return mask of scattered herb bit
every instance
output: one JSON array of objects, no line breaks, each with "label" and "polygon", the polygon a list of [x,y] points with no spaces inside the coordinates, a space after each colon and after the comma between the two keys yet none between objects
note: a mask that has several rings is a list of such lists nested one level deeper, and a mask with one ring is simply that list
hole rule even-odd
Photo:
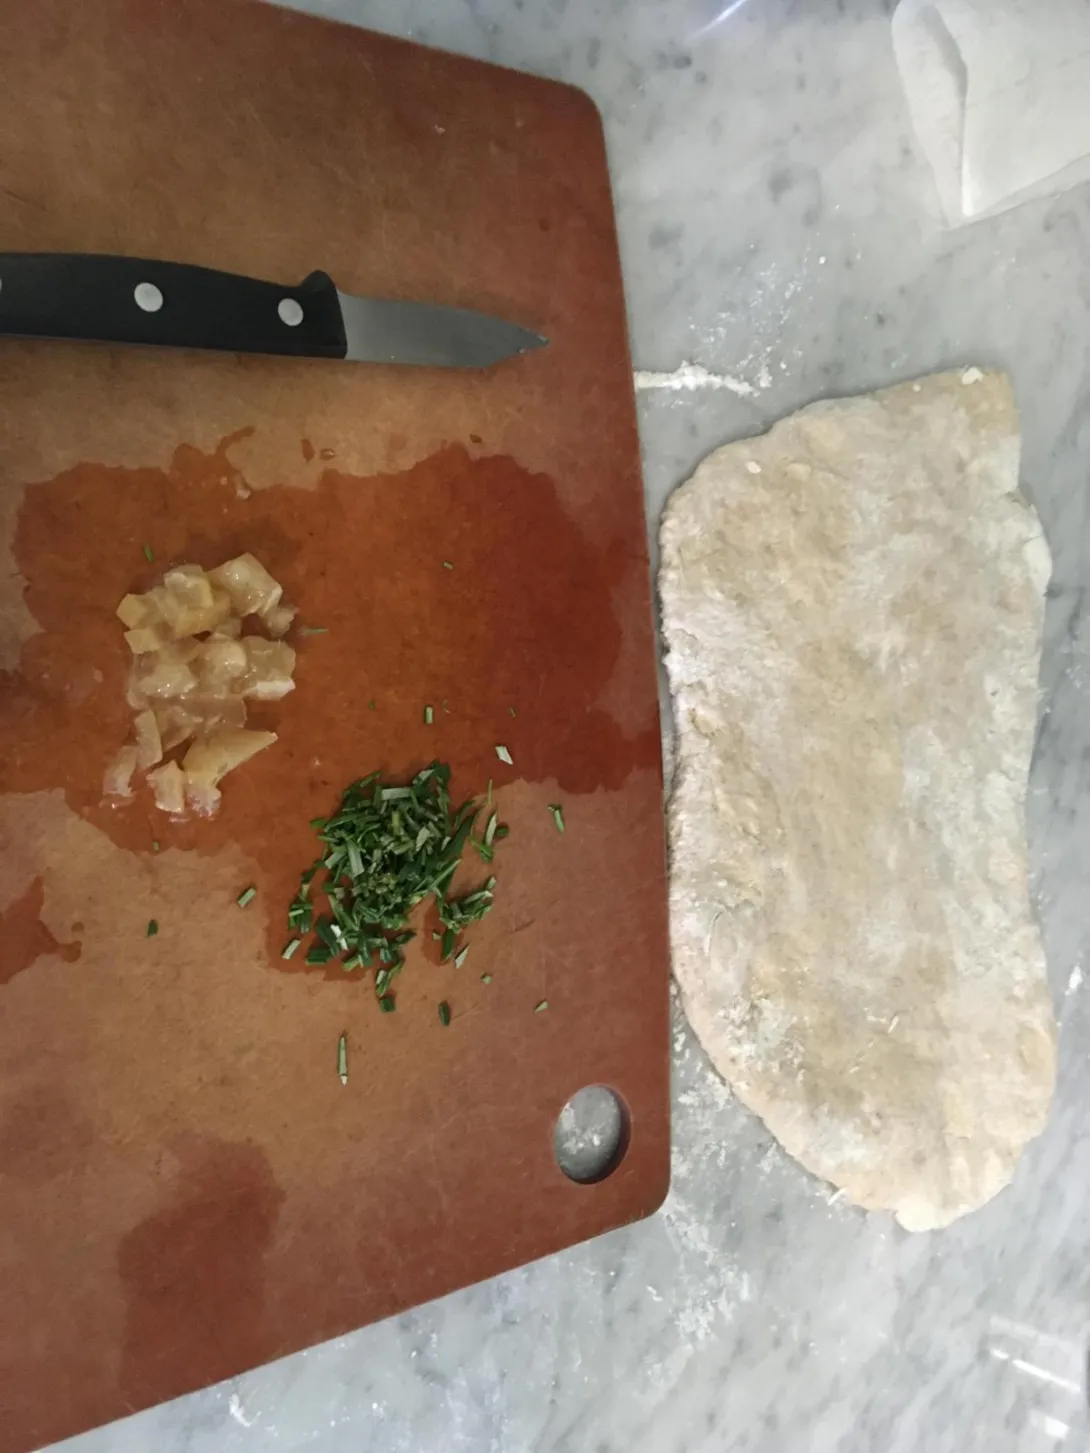
[{"label": "scattered herb bit", "polygon": [[304,626],[299,628],[299,634],[307,636],[328,633],[328,628],[319,626]]},{"label": "scattered herb bit", "polygon": [[487,985],[492,982],[492,975],[489,973],[485,973],[480,976],[480,980],[483,984]]},{"label": "scattered herb bit", "polygon": [[148,921],[146,929],[146,937],[151,938],[157,935],[159,930],[159,926],[157,921],[153,919]]},{"label": "scattered herb bit", "polygon": [[493,783],[491,777],[488,781],[487,790],[486,807],[491,808],[493,796]]},{"label": "scattered herb bit", "polygon": [[449,570],[453,570],[455,565],[450,561],[443,561],[443,568]]},{"label": "scattered herb bit", "polygon": [[515,718],[517,714],[515,708],[509,704],[508,710],[511,717]]},{"label": "scattered herb bit", "polygon": [[453,808],[449,794],[450,766],[435,761],[404,785],[384,783],[377,772],[352,784],[342,793],[338,810],[329,818],[314,818],[311,823],[321,842],[320,856],[305,874],[286,914],[296,950],[300,937],[314,930],[315,937],[306,954],[307,964],[322,965],[339,958],[345,972],[375,965],[374,988],[384,1014],[395,1011],[390,989],[404,962],[403,948],[415,935],[408,925],[409,914],[427,897],[435,899],[441,930],[432,936],[440,942],[443,963],[458,951],[457,963],[464,962],[465,946],[459,947],[460,934],[489,911],[493,903],[495,880],[457,896],[450,896],[450,886],[467,846],[472,845],[491,862],[494,842],[506,831],[492,813],[485,840],[472,836],[481,809],[472,798]]},{"label": "scattered herb bit", "polygon": [[342,931],[338,934],[338,928],[328,916],[322,915],[314,925],[314,930],[319,940],[329,951],[326,959],[346,950],[347,944]]},{"label": "scattered herb bit", "polygon": [[238,895],[236,902],[239,907],[244,908],[256,897],[257,888],[251,885]]},{"label": "scattered herb bit", "polygon": [[429,725],[433,724],[434,716],[432,705],[427,705],[424,709],[424,720],[425,724]]},{"label": "scattered herb bit", "polygon": [[309,880],[302,883],[298,894],[289,906],[287,915],[289,927],[299,933],[304,934],[310,931],[313,921],[313,908],[307,898],[309,890]]},{"label": "scattered herb bit", "polygon": [[447,699],[443,697],[442,704],[442,709],[445,714],[449,714],[449,707]]},{"label": "scattered herb bit", "polygon": [[150,563],[154,563],[155,559],[155,556],[151,546],[146,543],[143,546],[143,553],[146,560]]},{"label": "scattered herb bit", "polygon": [[298,938],[293,938],[286,943],[281,953],[282,960],[290,960],[299,948],[301,946],[302,940]]},{"label": "scattered herb bit", "polygon": [[533,1011],[535,1013],[539,1013],[548,1009],[548,1001],[545,998],[536,1004]]},{"label": "scattered herb bit", "polygon": [[454,956],[454,966],[457,968],[461,966],[468,954],[470,946],[466,945]]},{"label": "scattered herb bit", "polygon": [[346,1033],[342,1032],[338,1041],[337,1072],[343,1086],[348,1084],[347,1037]]},{"label": "scattered herb bit", "polygon": [[497,827],[497,814],[493,812],[486,827],[483,840],[486,845],[490,847],[493,841]]},{"label": "scattered herb bit", "polygon": [[402,966],[400,962],[387,964],[376,971],[375,984],[376,995],[380,998],[385,996],[393,979],[399,974]]},{"label": "scattered herb bit", "polygon": [[558,832],[563,835],[565,831],[565,824],[563,814],[563,809],[561,804],[548,804],[548,808],[552,816]]},{"label": "scattered herb bit", "polygon": [[505,745],[500,744],[495,747],[496,756],[503,762],[509,765],[513,765],[513,760],[509,751]]},{"label": "scattered herb bit", "polygon": [[[492,905],[493,889],[490,885],[455,899],[439,900],[438,909],[440,920],[446,928],[459,932],[473,922],[479,921],[488,912]],[[494,885],[494,879],[489,881]]]},{"label": "scattered herb bit", "polygon": [[441,1001],[438,1006],[438,1014],[440,1022],[444,1026],[449,1026],[451,1019],[451,1010],[448,1001]]},{"label": "scattered herb bit", "polygon": [[368,704],[368,709],[372,711],[376,710],[376,703],[374,699],[371,699]]},{"label": "scattered herb bit", "polygon": [[160,850],[160,844],[157,840],[153,840],[151,846],[151,851],[154,853],[158,853]]}]

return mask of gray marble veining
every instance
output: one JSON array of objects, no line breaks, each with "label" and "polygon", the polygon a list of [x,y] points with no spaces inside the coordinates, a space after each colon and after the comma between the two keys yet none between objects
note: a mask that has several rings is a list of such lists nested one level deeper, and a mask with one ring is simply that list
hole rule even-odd
[{"label": "gray marble veining", "polygon": [[1061,1030],[1061,1076],[1051,1128],[1027,1153],[1013,1186],[984,1210],[942,1233],[916,1237],[849,1207],[793,1165],[719,1084],[680,1018],[675,1021],[675,1181],[664,1211],[650,1221],[68,1444],[71,1453],[296,1453],[865,1453],[1033,1453],[1089,1447],[1083,1386],[1090,1286],[1090,1179],[1085,1108],[1090,1102],[1090,984],[1081,982],[1090,935],[1090,529],[1090,191],[1080,189],[954,233],[942,231],[930,177],[914,146],[890,44],[889,4],[872,0],[447,0],[313,0],[322,13],[571,81],[589,90],[603,111],[610,146],[637,368],[669,373],[688,360],[733,382],[728,388],[640,391],[650,529],[669,490],[715,444],[759,430],[814,397],[863,390],[956,363],[1000,364],[1012,373],[1024,419],[1024,484],[1040,511],[1055,557],[1028,825],[1035,881]]}]

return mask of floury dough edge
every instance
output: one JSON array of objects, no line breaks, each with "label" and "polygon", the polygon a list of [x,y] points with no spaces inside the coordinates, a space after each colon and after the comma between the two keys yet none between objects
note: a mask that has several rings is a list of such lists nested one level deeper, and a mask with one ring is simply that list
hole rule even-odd
[{"label": "floury dough edge", "polygon": [[1037,676],[1050,557],[1035,513],[1018,491],[1019,427],[1009,379],[974,369],[931,376],[865,397],[814,404],[757,438],[718,449],[672,497],[663,518],[660,593],[677,732],[676,777],[669,811],[673,966],[687,1014],[706,1051],[737,1094],[799,1162],[865,1208],[890,1210],[908,1230],[939,1228],[985,1203],[1011,1180],[1022,1147],[1045,1126],[1055,1078],[1055,1028],[1041,944],[1029,901],[1023,807],[1036,720]]}]

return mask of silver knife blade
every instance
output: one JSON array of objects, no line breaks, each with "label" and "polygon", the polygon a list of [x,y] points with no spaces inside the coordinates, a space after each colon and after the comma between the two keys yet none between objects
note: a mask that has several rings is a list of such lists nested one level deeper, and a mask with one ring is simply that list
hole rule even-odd
[{"label": "silver knife blade", "polygon": [[348,360],[445,367],[485,368],[501,360],[545,346],[548,340],[537,333],[486,313],[440,305],[360,297],[337,290],[347,341]]}]

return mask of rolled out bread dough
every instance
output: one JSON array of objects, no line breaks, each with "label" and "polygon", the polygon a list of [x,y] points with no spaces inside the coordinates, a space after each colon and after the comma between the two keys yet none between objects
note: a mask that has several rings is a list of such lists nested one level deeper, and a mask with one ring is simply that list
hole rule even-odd
[{"label": "rolled out bread dough", "polygon": [[705,1049],[736,1092],[798,1161],[864,1207],[890,1210],[911,1231],[940,1227],[983,1204],[1009,1182],[1022,1147],[1044,1127],[1054,1081],[1054,1024],[1038,931],[1029,910],[1024,814],[1049,555],[1035,513],[1018,492],[1019,432],[1007,377],[971,368],[804,410],[760,437],[718,449],[670,499],[662,530],[661,598],[679,743],[670,817],[673,964],[686,1012]]}]

